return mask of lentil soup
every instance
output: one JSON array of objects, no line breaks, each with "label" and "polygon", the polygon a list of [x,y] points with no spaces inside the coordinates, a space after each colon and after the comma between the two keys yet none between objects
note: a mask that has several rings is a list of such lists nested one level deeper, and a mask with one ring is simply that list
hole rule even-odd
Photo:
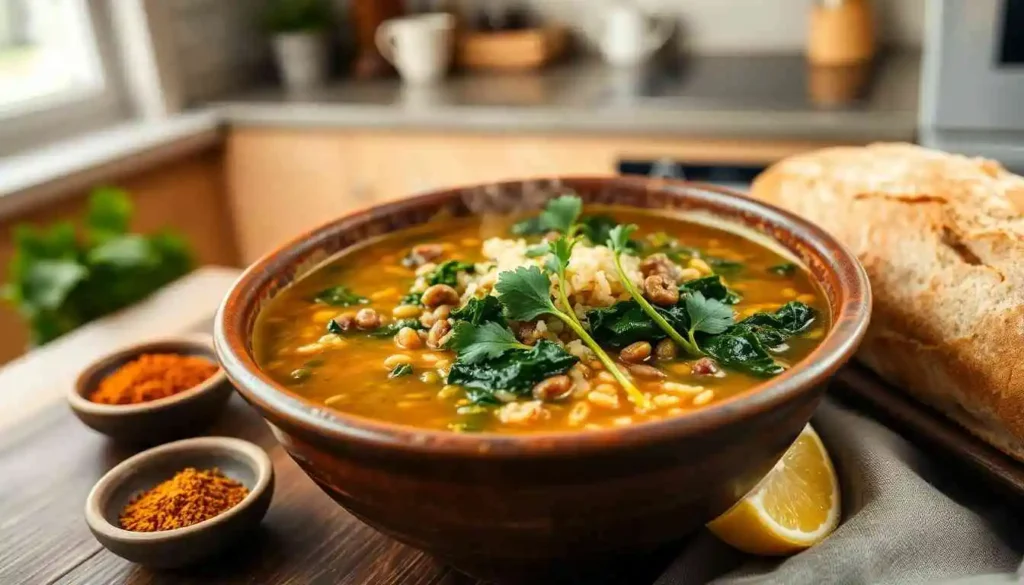
[{"label": "lentil soup", "polygon": [[583,205],[573,196],[552,200],[541,215],[527,218],[475,217],[428,224],[373,240],[342,254],[282,292],[259,314],[255,334],[256,359],[265,372],[298,394],[343,412],[424,428],[509,433],[598,429],[681,415],[753,387],[807,356],[828,330],[827,308],[805,270],[770,250],[739,235],[705,225],[635,209]]}]

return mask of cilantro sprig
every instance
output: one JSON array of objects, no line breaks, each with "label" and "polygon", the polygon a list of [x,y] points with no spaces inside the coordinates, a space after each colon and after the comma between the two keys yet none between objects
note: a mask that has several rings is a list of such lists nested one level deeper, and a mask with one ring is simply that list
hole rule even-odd
[{"label": "cilantro sprig", "polygon": [[479,363],[487,359],[500,357],[506,351],[515,349],[530,350],[532,347],[519,342],[508,328],[498,323],[490,322],[477,325],[464,321],[456,323],[452,335],[445,348],[456,351],[460,360],[468,364],[474,364]]},{"label": "cilantro sprig", "polygon": [[522,267],[501,273],[495,288],[505,309],[506,317],[513,320],[529,321],[545,315],[551,315],[561,320],[584,342],[625,390],[631,401],[639,406],[646,407],[647,399],[619,369],[607,354],[593,339],[583,327],[569,304],[565,295],[565,266],[568,260],[567,254],[571,254],[572,242],[551,246],[556,251],[549,260],[549,266],[560,269],[555,272],[559,280],[559,300],[564,310],[557,308],[551,298],[551,283],[548,276],[536,266]]},{"label": "cilantro sprig", "polygon": [[[668,335],[671,340],[688,353],[694,356],[704,355],[693,337],[694,330],[690,332],[689,339],[684,338],[643,296],[626,273],[623,267],[621,257],[626,251],[631,234],[638,229],[636,225],[630,224],[628,225],[619,225],[611,230],[607,244],[614,254],[614,261],[617,271],[625,289],[653,322]],[[687,306],[689,309],[689,301],[692,296],[687,298]],[[703,294],[700,299],[704,299]]]},{"label": "cilantro sprig", "polygon": [[699,347],[694,335],[699,332],[715,335],[726,332],[735,323],[733,310],[728,306],[718,300],[705,298],[701,292],[695,291],[685,297],[685,305],[690,322],[688,330],[688,338],[694,347]]}]

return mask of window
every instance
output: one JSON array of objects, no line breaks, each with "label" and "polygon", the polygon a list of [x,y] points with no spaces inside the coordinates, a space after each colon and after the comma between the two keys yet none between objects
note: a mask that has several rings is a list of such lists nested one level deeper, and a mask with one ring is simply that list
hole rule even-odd
[{"label": "window", "polygon": [[125,117],[126,112],[116,68],[107,0],[0,0],[0,157],[78,133],[102,127]]}]

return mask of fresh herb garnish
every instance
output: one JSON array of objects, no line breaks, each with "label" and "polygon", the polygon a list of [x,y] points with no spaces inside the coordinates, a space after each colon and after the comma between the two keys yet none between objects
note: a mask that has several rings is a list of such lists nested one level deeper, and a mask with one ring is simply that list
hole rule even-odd
[{"label": "fresh herb garnish", "polygon": [[738,303],[743,298],[735,292],[727,288],[718,275],[710,275],[710,276],[688,281],[679,286],[680,293],[699,292],[706,298],[710,299],[714,299],[730,305]]},{"label": "fresh herb garnish", "polygon": [[550,252],[550,248],[547,242],[545,242],[538,244],[534,245],[527,248],[524,254],[527,258],[535,258],[542,257]]},{"label": "fresh herb garnish", "polygon": [[[605,215],[583,216],[580,221],[582,234],[592,245],[606,245],[609,239],[611,231],[619,224],[613,217]],[[642,243],[634,239],[629,239],[626,244],[626,248],[630,253],[637,254],[642,248]]]},{"label": "fresh herb garnish", "polygon": [[745,319],[721,334],[707,337],[702,342],[702,348],[724,366],[743,371],[758,376],[771,376],[782,372],[784,368],[775,361],[768,350],[781,344],[791,337],[807,330],[816,318],[816,312],[805,304],[794,301],[785,305],[773,313],[760,312]]},{"label": "fresh herb garnish", "polygon": [[522,237],[527,236],[536,236],[545,234],[548,231],[543,224],[540,216],[534,216],[515,223],[510,230],[513,235]]},{"label": "fresh herb garnish", "polygon": [[407,363],[403,363],[398,365],[389,373],[388,377],[392,379],[410,375],[413,374],[413,367]]},{"label": "fresh herb garnish", "polygon": [[541,223],[547,228],[572,237],[578,228],[578,223],[582,209],[582,200],[578,196],[570,195],[563,195],[548,202],[540,216]]},{"label": "fresh herb garnish", "polygon": [[688,337],[691,344],[695,347],[699,347],[695,337],[698,332],[716,335],[725,332],[734,324],[734,314],[732,309],[723,303],[714,299],[706,299],[701,292],[692,292],[684,298],[686,310],[689,318]]},{"label": "fresh herb garnish", "polygon": [[[669,336],[653,321],[637,302],[630,300],[617,303],[609,307],[592,309],[587,314],[591,335],[601,344],[618,349],[639,341],[657,342]],[[684,305],[681,303],[671,307],[654,307],[655,311],[662,315],[675,331],[687,331],[688,321]]]},{"label": "fresh herb garnish", "polygon": [[622,265],[621,256],[626,250],[626,244],[629,240],[629,236],[636,230],[638,226],[632,225],[619,225],[610,232],[608,243],[614,254],[614,261],[621,282],[633,299],[656,325],[674,342],[688,353],[695,356],[703,354],[693,339],[687,340],[659,313],[655,309],[643,296],[626,273]]},{"label": "fresh herb garnish", "polygon": [[423,306],[422,299],[422,292],[411,292],[400,298],[399,305]]},{"label": "fresh herb garnish", "polygon": [[397,334],[400,330],[407,327],[416,330],[424,330],[426,329],[418,319],[401,319],[389,323],[369,332],[369,336],[375,338],[385,338],[392,337]]},{"label": "fresh herb garnish", "polygon": [[654,253],[664,253],[670,260],[679,263],[695,258],[703,259],[715,272],[727,274],[737,272],[745,268],[745,263],[709,255],[699,249],[681,244],[678,240],[663,232],[657,232],[647,237],[648,247],[647,251]]},{"label": "fresh herb garnish", "polygon": [[498,390],[504,390],[520,396],[526,396],[536,384],[552,376],[563,374],[578,362],[577,358],[555,343],[543,339],[529,349],[513,348],[507,349],[499,355],[469,364],[461,352],[449,372],[447,383],[462,386],[469,401],[478,404],[501,404],[493,393]]},{"label": "fresh herb garnish", "polygon": [[458,287],[458,273],[465,272],[471,273],[475,272],[475,267],[473,264],[465,263],[455,260],[449,260],[439,265],[430,273],[426,277],[427,285],[447,285],[453,287]]},{"label": "fresh herb garnish", "polygon": [[795,273],[797,266],[796,264],[787,262],[775,265],[768,268],[768,272],[780,276],[790,276]]},{"label": "fresh herb garnish", "polygon": [[780,308],[775,313],[759,312],[745,319],[733,327],[733,332],[743,332],[751,334],[768,349],[781,345],[787,339],[804,331],[816,320],[816,313],[812,308],[800,302],[792,301]]},{"label": "fresh herb garnish", "polygon": [[757,339],[751,333],[741,333],[737,334],[727,333],[722,335],[712,336],[703,342],[703,350],[723,366],[742,371],[758,376],[771,376],[782,372],[784,368],[774,360]]},{"label": "fresh herb garnish", "polygon": [[506,321],[502,313],[502,308],[501,304],[496,297],[490,295],[482,298],[472,298],[463,306],[451,311],[449,318],[453,322],[463,321],[478,325],[489,322],[497,323],[502,326],[506,326]]},{"label": "fresh herb garnish", "polygon": [[559,300],[565,310],[558,309],[551,299],[551,281],[538,267],[520,267],[513,271],[502,272],[495,287],[499,295],[499,299],[504,307],[506,317],[513,320],[531,321],[543,315],[552,315],[567,324],[599,359],[604,366],[617,380],[635,404],[646,405],[647,400],[629,379],[625,377],[608,355],[593,339],[581,325],[566,297],[565,268],[573,246],[572,241],[562,238],[563,242],[552,245],[554,262],[557,266]]},{"label": "fresh herb garnish", "polygon": [[496,358],[511,350],[530,350],[532,347],[519,342],[507,327],[494,323],[486,323],[478,325],[463,321],[455,324],[452,335],[445,348],[456,351],[458,360],[466,364],[476,364],[489,359]]},{"label": "fresh herb garnish", "polygon": [[345,286],[340,285],[325,289],[316,294],[314,300],[328,305],[346,307],[356,305],[369,303],[368,299],[355,293]]}]

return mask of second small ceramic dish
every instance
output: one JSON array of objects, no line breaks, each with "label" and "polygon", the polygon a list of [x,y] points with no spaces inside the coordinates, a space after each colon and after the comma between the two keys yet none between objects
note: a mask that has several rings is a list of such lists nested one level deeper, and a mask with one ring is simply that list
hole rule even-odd
[{"label": "second small ceramic dish", "polygon": [[[112,469],[94,486],[86,501],[85,514],[89,528],[102,545],[122,558],[151,567],[170,568],[192,564],[215,553],[258,524],[266,513],[273,495],[274,473],[269,456],[257,445],[239,439],[224,437],[202,437],[179,441],[151,449],[131,457]],[[137,495],[171,478],[178,472],[189,467],[200,469],[217,468],[225,475],[245,485],[250,492],[240,503],[215,517],[187,527],[159,532],[134,532],[120,528],[120,515],[125,506]]]},{"label": "second small ceramic dish", "polygon": [[121,405],[101,404],[90,401],[87,396],[94,391],[101,381],[121,366],[144,354],[165,353],[200,356],[216,364],[217,360],[209,336],[193,335],[160,339],[130,346],[99,359],[81,373],[68,394],[68,401],[75,415],[90,428],[121,441],[143,444],[153,444],[194,434],[208,427],[219,416],[231,394],[232,387],[223,370],[219,370],[211,377],[193,388],[168,397],[138,404]]}]

